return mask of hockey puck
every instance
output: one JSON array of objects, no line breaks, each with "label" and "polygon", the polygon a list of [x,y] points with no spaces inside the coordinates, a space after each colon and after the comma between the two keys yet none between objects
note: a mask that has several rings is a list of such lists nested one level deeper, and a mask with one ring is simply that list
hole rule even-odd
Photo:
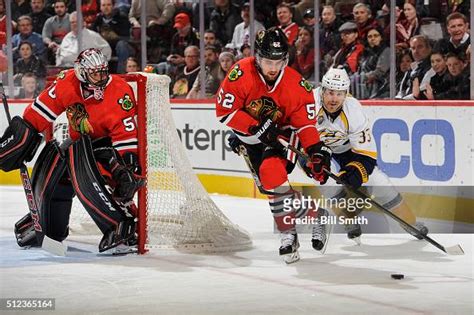
[{"label": "hockey puck", "polygon": [[404,275],[402,274],[391,274],[391,278],[394,279],[399,280],[404,279]]}]

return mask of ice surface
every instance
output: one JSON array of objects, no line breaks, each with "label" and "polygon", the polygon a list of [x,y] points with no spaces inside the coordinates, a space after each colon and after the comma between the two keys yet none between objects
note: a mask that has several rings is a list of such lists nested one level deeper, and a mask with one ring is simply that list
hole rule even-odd
[{"label": "ice surface", "polygon": [[[301,261],[292,265],[285,265],[277,254],[279,243],[278,236],[272,233],[272,220],[266,201],[222,196],[211,196],[230,219],[251,233],[254,243],[254,250],[224,255],[193,255],[170,251],[156,252],[142,256],[109,257],[98,254],[97,246],[80,242],[67,242],[69,249],[66,257],[55,257],[39,249],[22,250],[17,246],[13,233],[13,223],[28,211],[21,187],[1,187],[0,239],[1,251],[1,298],[37,297],[56,298],[56,314],[86,313],[103,314],[107,313],[166,314],[318,314],[348,313],[353,314],[389,314],[440,313],[473,314],[473,234],[442,234],[431,236],[445,246],[460,244],[467,253],[463,256],[448,256],[426,242],[414,240],[411,236],[403,234],[362,235],[363,246],[358,247],[341,234],[332,235],[325,255],[321,255],[311,249],[309,235],[301,235]],[[393,273],[405,274],[405,280],[394,280],[389,276]],[[2,314],[15,314],[10,311]]]}]

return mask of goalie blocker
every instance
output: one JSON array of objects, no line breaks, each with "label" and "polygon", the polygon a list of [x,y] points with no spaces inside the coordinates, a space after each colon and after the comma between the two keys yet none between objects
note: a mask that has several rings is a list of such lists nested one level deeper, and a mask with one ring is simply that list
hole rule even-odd
[{"label": "goalie blocker", "polygon": [[[136,207],[131,199],[119,201],[113,195],[114,190],[106,179],[99,170],[90,138],[83,135],[79,140],[75,142],[62,154],[55,141],[49,142],[42,151],[33,170],[32,178],[34,194],[37,201],[41,224],[46,236],[58,241],[62,241],[67,237],[69,232],[68,228],[72,199],[75,193],[86,210],[104,235],[99,245],[99,252],[107,250],[135,238],[135,219]],[[15,232],[19,246],[40,246],[34,235],[31,216],[27,215],[15,224]],[[112,157],[106,161],[112,161],[114,157],[118,156],[111,147],[96,148],[99,152],[101,164],[106,156]],[[132,176],[132,187],[133,191],[126,195],[132,195],[144,182],[136,179],[130,170],[128,175]],[[114,164],[115,168],[127,168],[124,166]],[[104,169],[108,169],[109,165],[103,165]],[[124,162],[118,159],[117,163]]]}]

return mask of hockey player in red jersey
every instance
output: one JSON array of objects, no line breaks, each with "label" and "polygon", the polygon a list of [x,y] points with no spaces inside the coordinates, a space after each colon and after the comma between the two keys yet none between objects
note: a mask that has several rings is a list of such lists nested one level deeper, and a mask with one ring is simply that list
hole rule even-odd
[{"label": "hockey player in red jersey", "polygon": [[[144,182],[135,175],[138,169],[136,117],[135,99],[131,87],[119,76],[109,75],[107,61],[101,51],[96,49],[87,49],[80,53],[73,69],[61,72],[54,83],[40,94],[26,109],[22,118],[16,116],[1,139],[14,139],[0,149],[0,168],[6,171],[18,168],[25,160],[29,160],[34,154],[34,144],[38,142],[38,133],[46,131],[61,113],[66,112],[69,123],[69,133],[73,143],[66,151],[60,150],[55,141],[48,142],[36,161],[32,175],[32,184],[40,216],[40,223],[45,235],[57,241],[62,241],[67,237],[72,198],[75,193],[104,235],[98,250],[103,251],[125,242],[135,236],[135,207],[132,199],[136,191]],[[31,216],[28,214],[14,226],[19,246],[34,246],[41,245],[42,237],[33,237]]]},{"label": "hockey player in red jersey", "polygon": [[[331,152],[319,139],[316,124],[315,102],[311,85],[304,80],[301,75],[288,66],[288,45],[286,37],[280,28],[271,28],[258,33],[256,37],[256,57],[248,57],[235,64],[222,83],[217,93],[216,114],[219,120],[233,130],[236,136],[229,141],[235,152],[240,152],[241,148],[245,149],[264,189],[268,192],[269,203],[277,228],[281,234],[281,246],[279,250],[280,255],[285,255],[285,261],[289,263],[299,259],[297,251],[299,244],[293,219],[308,216],[314,216],[314,210],[306,208],[288,210],[283,207],[283,200],[297,198],[297,194],[287,185],[287,177],[294,167],[295,156],[285,150],[279,142],[277,137],[284,137],[296,146],[299,142],[311,157],[309,166],[315,179],[322,183],[326,182],[327,176],[324,170],[330,167]],[[317,250],[323,249],[325,234],[320,231],[325,226],[315,225],[313,229],[312,246]]]}]

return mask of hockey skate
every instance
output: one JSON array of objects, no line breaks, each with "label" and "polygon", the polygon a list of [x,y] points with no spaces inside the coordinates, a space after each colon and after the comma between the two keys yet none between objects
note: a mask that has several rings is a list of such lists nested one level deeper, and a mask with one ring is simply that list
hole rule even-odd
[{"label": "hockey skate", "polygon": [[281,246],[279,249],[279,255],[282,256],[286,264],[290,264],[296,262],[301,258],[299,254],[298,249],[300,245],[298,239],[298,237],[295,231],[290,231],[288,232],[281,233]]},{"label": "hockey skate", "polygon": [[[115,230],[111,230],[104,234],[102,239],[99,244],[99,252],[104,252],[122,245],[129,247],[129,242],[133,243],[133,239],[136,238],[136,222],[133,220],[127,220],[119,223],[119,224]],[[134,243],[136,244],[136,240]]]},{"label": "hockey skate", "polygon": [[[415,228],[419,230],[421,234],[425,236],[427,235],[429,231],[427,227],[425,226],[423,222],[416,222],[414,225]],[[403,226],[402,227],[403,229],[413,236],[419,240],[423,239],[422,237],[414,233],[408,229]]]},{"label": "hockey skate", "polygon": [[[312,241],[312,246],[315,250],[320,251],[321,255],[325,253],[330,234],[332,229],[332,225],[328,224],[322,224],[318,222],[318,223],[313,226],[312,229],[312,236],[311,243]],[[324,209],[319,209],[319,217],[325,216],[329,215],[328,211]]]},{"label": "hockey skate", "polygon": [[346,224],[345,226],[345,230],[347,233],[347,237],[355,242],[356,242],[356,244],[360,246],[361,244],[360,235],[361,237],[362,232],[360,224],[354,223],[356,224]]}]

